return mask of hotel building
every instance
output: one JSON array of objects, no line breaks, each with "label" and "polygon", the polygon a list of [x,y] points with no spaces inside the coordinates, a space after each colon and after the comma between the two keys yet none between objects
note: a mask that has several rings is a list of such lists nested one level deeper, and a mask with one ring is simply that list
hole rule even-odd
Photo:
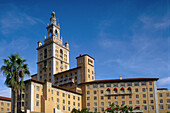
[{"label": "hotel building", "polygon": [[44,42],[38,41],[38,45],[37,49],[38,53],[37,66],[37,74],[33,75],[31,79],[25,81],[25,87],[22,92],[21,106],[23,111],[27,111],[33,113],[70,113],[73,108],[80,109],[87,108],[91,112],[104,112],[109,106],[113,102],[118,105],[122,105],[123,104],[131,106],[136,109],[132,112],[139,113],[165,113],[170,111],[170,91],[163,89],[157,89],[157,83],[158,78],[123,78],[107,80],[95,80],[94,58],[86,54],[76,57],[77,62],[77,66],[71,70],[69,67],[69,45],[67,41],[63,46],[63,41],[60,35],[60,27],[55,17],[55,13],[53,11],[50,20],[50,25],[47,25],[47,37],[45,37]]}]

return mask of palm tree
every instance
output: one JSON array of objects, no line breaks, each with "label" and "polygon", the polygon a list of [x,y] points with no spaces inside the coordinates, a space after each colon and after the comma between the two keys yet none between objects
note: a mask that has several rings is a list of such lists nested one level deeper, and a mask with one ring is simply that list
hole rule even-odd
[{"label": "palm tree", "polygon": [[[21,99],[16,97],[20,97],[21,89],[24,88],[24,76],[26,75],[30,75],[30,73],[28,69],[28,65],[23,63],[27,62],[25,61],[27,60],[23,60],[20,56],[19,58],[19,54],[15,54],[13,55],[12,53],[12,55],[7,58],[9,59],[4,59],[4,64],[1,68],[1,72],[2,71],[4,76],[6,76],[5,85],[8,85],[6,86],[11,87],[12,91],[13,102],[12,109],[13,107],[12,112],[13,113],[17,113],[17,99]],[[18,112],[20,112],[21,103],[18,103],[18,108],[19,106]],[[18,102],[20,102],[19,100]]]}]

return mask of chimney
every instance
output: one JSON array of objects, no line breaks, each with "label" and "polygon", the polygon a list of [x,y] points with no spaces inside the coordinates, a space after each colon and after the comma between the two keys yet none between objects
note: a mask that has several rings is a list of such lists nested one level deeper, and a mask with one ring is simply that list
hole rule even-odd
[{"label": "chimney", "polygon": [[122,80],[122,76],[120,76],[120,80]]}]

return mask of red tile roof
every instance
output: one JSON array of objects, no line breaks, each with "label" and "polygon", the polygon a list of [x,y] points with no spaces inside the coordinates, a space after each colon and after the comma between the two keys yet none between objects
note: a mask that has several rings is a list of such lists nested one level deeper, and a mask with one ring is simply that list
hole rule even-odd
[{"label": "red tile roof", "polygon": [[5,97],[0,96],[0,100],[11,101],[11,98]]},{"label": "red tile roof", "polygon": [[88,84],[93,83],[91,84],[96,83],[106,83],[119,82],[126,82],[139,81],[152,81],[156,80],[156,81],[160,78],[127,78],[125,79],[116,79],[102,80],[96,80],[88,82],[80,83],[81,84]]}]

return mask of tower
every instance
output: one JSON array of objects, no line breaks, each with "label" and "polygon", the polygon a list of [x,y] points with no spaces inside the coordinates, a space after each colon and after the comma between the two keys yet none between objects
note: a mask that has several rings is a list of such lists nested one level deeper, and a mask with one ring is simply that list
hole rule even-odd
[{"label": "tower", "polygon": [[63,45],[62,37],[60,37],[60,28],[59,23],[57,26],[57,20],[55,16],[55,12],[52,12],[50,20],[50,25],[47,25],[46,30],[47,28],[47,38],[45,35],[44,43],[43,45],[41,41],[38,42],[38,46],[37,51],[38,51],[37,74],[37,80],[43,81],[46,80],[50,82],[54,83],[54,77],[53,75],[60,72],[65,71],[69,69],[69,45],[66,41],[65,45]]}]

